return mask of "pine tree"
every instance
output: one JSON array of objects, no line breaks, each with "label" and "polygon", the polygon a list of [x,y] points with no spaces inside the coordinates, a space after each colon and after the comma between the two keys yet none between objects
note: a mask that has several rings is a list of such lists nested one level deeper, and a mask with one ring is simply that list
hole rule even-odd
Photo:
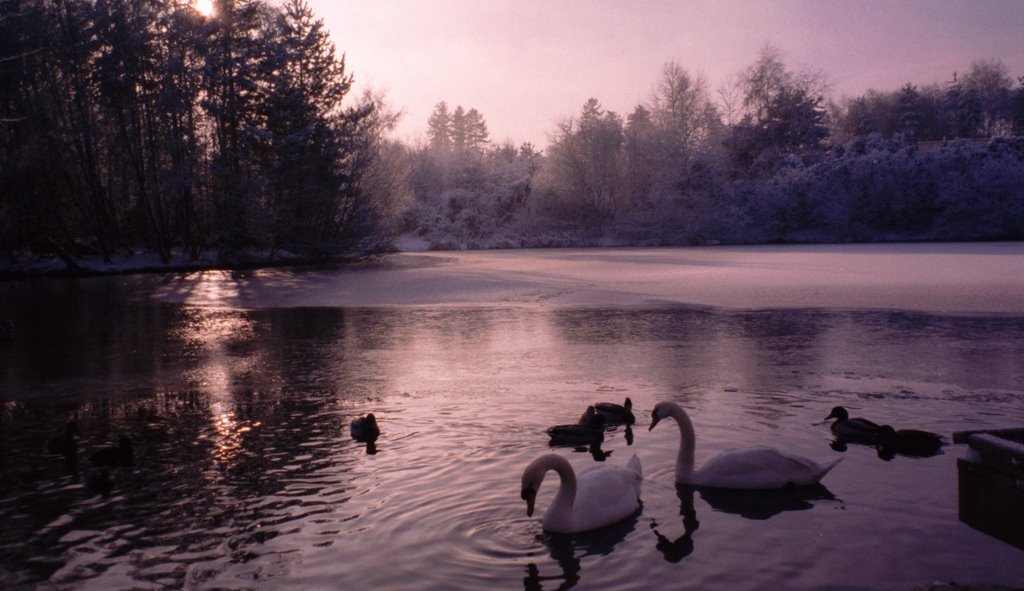
[{"label": "pine tree", "polygon": [[898,96],[898,108],[897,131],[906,143],[915,143],[920,138],[923,118],[921,110],[921,98],[915,86],[908,82],[901,89]]},{"label": "pine tree", "polygon": [[260,34],[261,20],[267,9],[262,0],[222,0],[217,6],[217,18],[211,20],[211,37],[204,67],[204,109],[212,124],[211,189],[213,200],[211,229],[223,259],[231,259],[241,248],[261,246],[257,230],[260,219],[257,208],[261,181],[256,156],[256,137],[251,131],[259,128],[257,105],[261,56],[266,55],[265,36]]},{"label": "pine tree", "polygon": [[305,0],[287,0],[278,15],[263,66],[265,72],[258,110],[263,128],[262,159],[268,180],[272,245],[312,256],[323,256],[344,250],[357,204],[356,171],[351,166],[350,152],[356,149],[352,138],[366,112],[345,110],[343,102],[354,80],[345,71],[344,57],[338,59],[322,20],[316,19]]},{"label": "pine tree", "polygon": [[452,148],[452,119],[446,102],[442,101],[436,105],[428,121],[428,129],[427,131],[429,144],[433,149],[442,153],[448,153]]},{"label": "pine tree", "polygon": [[464,145],[465,149],[477,151],[482,151],[490,141],[489,134],[486,123],[482,115],[475,108],[471,108],[466,113],[463,120],[464,134]]},{"label": "pine tree", "polygon": [[462,106],[458,105],[452,114],[451,121],[451,132],[452,148],[458,155],[465,151],[467,144],[467,124],[466,113]]},{"label": "pine tree", "polygon": [[969,87],[965,88],[955,72],[952,80],[947,86],[944,105],[950,131],[956,138],[972,138],[977,136],[983,123],[982,105],[976,90]]}]

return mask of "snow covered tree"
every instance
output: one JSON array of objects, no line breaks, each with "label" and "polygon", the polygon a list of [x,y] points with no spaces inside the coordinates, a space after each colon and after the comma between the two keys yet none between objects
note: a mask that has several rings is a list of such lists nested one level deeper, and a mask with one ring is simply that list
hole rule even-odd
[{"label": "snow covered tree", "polygon": [[1008,117],[1012,126],[1012,130],[1015,135],[1024,135],[1024,77],[1018,78],[1018,86],[1013,92],[1008,102]]},{"label": "snow covered tree", "polygon": [[817,74],[798,74],[787,70],[777,49],[765,47],[758,61],[746,70],[743,78],[745,115],[739,124],[733,126],[726,144],[734,162],[744,168],[772,168],[782,156],[818,151],[828,134],[821,90],[825,84]]},{"label": "snow covered tree", "polygon": [[965,86],[955,72],[952,81],[948,84],[945,95],[945,108],[949,129],[953,137],[960,138],[972,138],[977,137],[981,130],[984,119],[983,109],[977,88]]},{"label": "snow covered tree", "polygon": [[593,223],[600,225],[611,219],[622,206],[625,193],[622,189],[622,148],[624,137],[622,120],[616,113],[604,110],[597,99],[591,98],[584,104],[579,118],[570,118],[560,124],[549,150],[554,175],[563,188],[568,203],[580,206],[582,214]]},{"label": "snow covered tree", "polygon": [[1013,81],[1005,64],[999,60],[980,60],[974,62],[961,79],[962,84],[965,90],[974,94],[977,98],[981,112],[980,134],[987,137],[1007,134],[1010,130],[1011,126],[1006,115],[1008,102],[1012,91]]},{"label": "snow covered tree", "polygon": [[657,131],[661,161],[676,166],[684,165],[693,154],[706,148],[721,124],[716,110],[711,100],[706,81],[703,76],[692,76],[674,61],[664,64],[659,81],[647,105],[653,123]]}]

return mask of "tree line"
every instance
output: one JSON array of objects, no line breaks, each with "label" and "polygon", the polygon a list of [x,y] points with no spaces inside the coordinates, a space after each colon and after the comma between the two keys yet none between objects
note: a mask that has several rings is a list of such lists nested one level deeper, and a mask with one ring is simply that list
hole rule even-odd
[{"label": "tree line", "polygon": [[390,250],[399,237],[413,237],[432,249],[620,244],[661,245],[770,242],[953,239],[1024,239],[1024,79],[1014,80],[1000,61],[982,59],[944,83],[876,92],[832,102],[824,73],[789,67],[780,51],[767,45],[751,65],[716,87],[675,62],[665,63],[648,97],[623,117],[592,98],[573,116],[554,123],[547,148],[491,141],[484,115],[475,108],[438,102],[428,120],[425,138],[412,146],[388,138],[398,118],[379,93],[352,97],[353,78],[325,28],[303,0],[221,0],[213,17],[203,16],[182,0],[0,0],[0,252],[13,262],[26,253],[59,256],[73,269],[79,256],[149,251],[166,261],[214,256],[228,266],[250,257],[320,259]]},{"label": "tree line", "polygon": [[384,136],[393,119],[373,95],[351,100],[352,79],[323,26],[303,0],[274,4],[261,0],[223,0],[209,19],[184,2],[173,0],[3,0],[0,4],[0,226],[0,246],[12,259],[22,249],[58,255],[73,267],[79,254],[97,254],[108,260],[116,253],[146,249],[169,261],[176,252],[194,260],[209,252],[228,264],[257,252],[267,256],[285,252],[312,259],[375,248],[388,234],[385,228],[389,218],[386,175],[375,169],[388,147]]},{"label": "tree line", "polygon": [[917,87],[909,83],[892,92],[875,91],[839,102],[828,99],[829,86],[824,73],[788,67],[780,50],[766,45],[754,63],[714,89],[703,75],[693,75],[676,62],[666,62],[648,97],[624,117],[589,98],[576,115],[557,122],[543,156],[530,146],[475,144],[473,149],[455,152],[435,141],[434,118],[447,107],[441,102],[428,124],[429,141],[413,152],[413,203],[403,227],[436,248],[459,248],[620,244],[659,245],[827,241],[1024,239],[1024,78],[1015,81],[1000,60],[979,60],[946,83]]}]

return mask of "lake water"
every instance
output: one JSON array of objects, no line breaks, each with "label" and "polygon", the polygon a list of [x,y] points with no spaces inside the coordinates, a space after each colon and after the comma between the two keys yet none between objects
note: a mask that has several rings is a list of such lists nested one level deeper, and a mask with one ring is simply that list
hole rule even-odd
[{"label": "lake water", "polygon": [[[881,423],[940,432],[1024,426],[1024,244],[406,253],[358,268],[130,276],[0,283],[0,316],[15,320],[15,331],[0,341],[0,583],[3,589],[635,589],[908,589],[941,581],[1024,586],[1024,550],[959,521],[957,464],[967,447],[950,444],[936,457],[883,459],[867,445],[835,450],[827,425],[817,425],[835,404]],[[597,460],[622,465],[635,453],[644,465],[643,508],[636,517],[594,534],[545,536],[539,521],[554,495],[558,479],[544,480],[532,519],[519,495],[522,469],[549,450],[545,427],[575,421],[592,401],[621,402],[628,395],[634,402],[638,426],[608,432],[599,454],[559,447],[577,470]],[[821,461],[844,458],[816,490],[741,496],[677,490],[672,475],[679,434],[670,420],[648,432],[652,406],[673,399],[689,410],[697,432],[697,462],[726,447],[769,444]],[[98,473],[85,456],[125,434],[134,441],[134,464],[108,470],[114,488],[107,498],[90,488]],[[71,417],[80,424],[78,475],[45,444]],[[347,435],[351,418],[374,411],[383,433],[372,451]]]}]

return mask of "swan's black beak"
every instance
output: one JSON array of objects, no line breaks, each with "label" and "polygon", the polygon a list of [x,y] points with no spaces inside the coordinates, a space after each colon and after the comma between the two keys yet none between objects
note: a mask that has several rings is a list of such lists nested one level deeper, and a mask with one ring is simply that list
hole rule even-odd
[{"label": "swan's black beak", "polygon": [[534,506],[536,495],[536,491],[530,487],[526,487],[522,489],[521,498],[527,502],[527,516],[532,517],[534,510]]},{"label": "swan's black beak", "polygon": [[652,411],[652,421],[649,427],[649,431],[654,429],[653,428],[659,423],[661,419],[660,418],[656,412]]}]

